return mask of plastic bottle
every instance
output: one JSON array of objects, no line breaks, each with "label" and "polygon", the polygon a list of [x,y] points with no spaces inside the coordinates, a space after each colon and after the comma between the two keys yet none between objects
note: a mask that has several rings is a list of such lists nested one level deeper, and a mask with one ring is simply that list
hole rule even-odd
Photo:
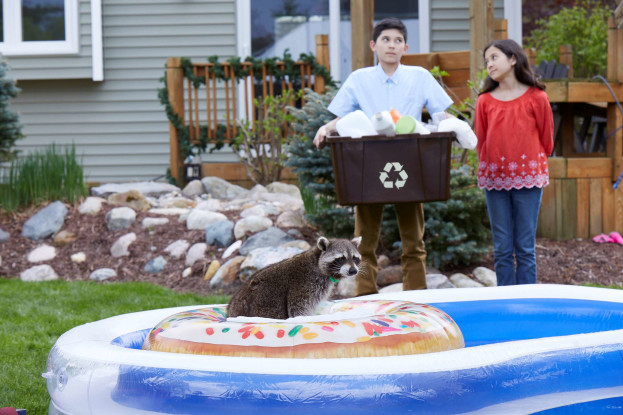
[{"label": "plastic bottle", "polygon": [[336,128],[340,136],[345,136],[353,138],[361,138],[362,136],[377,135],[377,132],[371,121],[362,110],[357,110],[348,114],[337,122]]},{"label": "plastic bottle", "polygon": [[373,116],[372,121],[373,126],[379,135],[384,135],[391,137],[396,135],[395,126],[391,114],[387,111],[381,111],[383,112],[378,112]]},{"label": "plastic bottle", "polygon": [[401,117],[402,116],[399,111],[395,109],[392,109],[389,111],[394,123],[396,123]]},{"label": "plastic bottle", "polygon": [[414,132],[417,124],[415,118],[409,115],[403,115],[396,123],[396,134],[410,134]]},{"label": "plastic bottle", "polygon": [[413,117],[408,115],[405,115],[400,118],[396,124],[396,134],[409,134],[414,133],[423,135],[430,134],[430,131],[426,129],[423,124],[418,121]]}]

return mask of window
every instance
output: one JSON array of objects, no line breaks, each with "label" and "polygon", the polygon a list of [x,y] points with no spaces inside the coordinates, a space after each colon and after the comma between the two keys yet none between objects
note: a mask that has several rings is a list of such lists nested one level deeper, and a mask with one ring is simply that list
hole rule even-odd
[{"label": "window", "polygon": [[0,0],[0,53],[9,56],[71,54],[78,53],[78,19],[77,0]]}]

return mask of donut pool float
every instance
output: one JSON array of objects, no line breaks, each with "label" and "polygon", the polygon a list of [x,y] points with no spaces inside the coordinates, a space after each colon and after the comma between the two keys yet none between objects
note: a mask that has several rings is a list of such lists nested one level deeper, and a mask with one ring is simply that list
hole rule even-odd
[{"label": "donut pool float", "polygon": [[[507,287],[432,290],[379,294],[356,299],[377,302],[427,304],[440,310],[457,324],[466,347],[423,353],[368,357],[322,358],[225,356],[143,350],[143,345],[157,326],[173,316],[193,310],[215,308],[208,305],[153,310],[117,316],[76,327],[60,337],[49,354],[45,377],[51,398],[49,414],[264,414],[432,414],[510,414],[623,413],[623,290],[539,284]],[[260,332],[245,328],[246,340]],[[314,330],[321,330],[329,320],[322,319]],[[261,327],[265,339],[279,330],[273,332]]]},{"label": "donut pool float", "polygon": [[464,347],[463,336],[455,323],[446,313],[432,306],[404,301],[372,300],[364,301],[338,301],[320,309],[318,315],[279,320],[242,317],[227,319],[225,304],[180,312],[166,318],[151,330],[143,345],[144,350],[167,352],[226,356],[314,359],[319,358],[343,358],[403,355],[444,351]]}]

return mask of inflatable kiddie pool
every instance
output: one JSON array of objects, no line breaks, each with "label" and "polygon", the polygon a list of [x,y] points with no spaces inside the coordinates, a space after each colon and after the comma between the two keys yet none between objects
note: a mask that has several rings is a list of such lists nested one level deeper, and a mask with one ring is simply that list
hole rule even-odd
[{"label": "inflatable kiddie pool", "polygon": [[380,294],[360,298],[370,301],[419,303],[433,306],[448,314],[460,329],[466,347],[429,353],[374,357],[328,358],[243,357],[205,355],[142,350],[143,344],[156,326],[174,315],[195,310],[198,306],[156,310],[118,316],[77,327],[61,336],[50,352],[46,377],[51,400],[50,414],[256,414],[309,414],[410,413],[435,414],[620,413],[623,409],[623,292],[619,290],[557,285],[527,285],[508,287],[415,291]]}]

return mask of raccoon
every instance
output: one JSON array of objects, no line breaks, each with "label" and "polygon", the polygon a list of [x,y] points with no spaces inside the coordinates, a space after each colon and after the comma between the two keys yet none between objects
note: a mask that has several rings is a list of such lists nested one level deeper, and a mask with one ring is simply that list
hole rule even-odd
[{"label": "raccoon", "polygon": [[238,289],[229,302],[227,310],[228,317],[246,316],[282,319],[305,315],[311,315],[320,302],[326,300],[341,278],[354,277],[358,274],[361,256],[357,249],[361,241],[361,237],[350,240],[344,239],[328,239],[320,236],[315,247],[293,257],[271,265],[256,272]]}]

